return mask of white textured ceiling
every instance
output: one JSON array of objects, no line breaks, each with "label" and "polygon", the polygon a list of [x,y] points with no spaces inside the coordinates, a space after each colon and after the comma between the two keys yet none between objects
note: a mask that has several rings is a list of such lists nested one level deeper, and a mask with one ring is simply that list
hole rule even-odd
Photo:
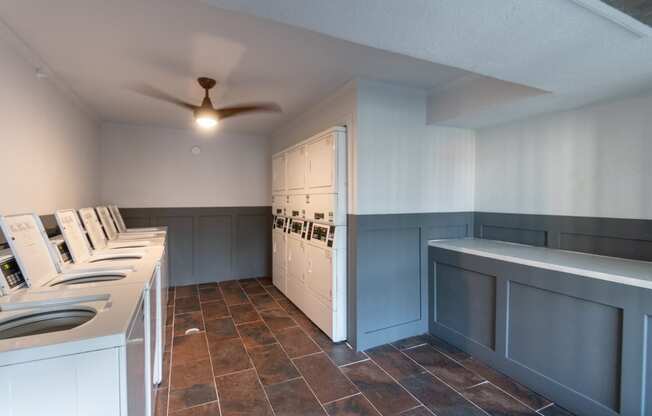
[{"label": "white textured ceiling", "polygon": [[180,127],[192,126],[190,113],[133,93],[128,86],[144,82],[190,101],[200,101],[201,92],[193,80],[198,76],[213,76],[223,83],[216,92],[219,106],[264,99],[279,102],[285,111],[282,115],[254,115],[225,121],[223,130],[267,134],[355,76],[366,77],[454,94],[456,84],[464,89],[465,100],[473,101],[472,86],[462,80],[477,82],[477,74],[550,92],[546,94],[525,94],[512,101],[503,99],[495,105],[486,105],[487,97],[480,97],[485,107],[471,106],[474,111],[462,112],[444,124],[472,127],[490,125],[541,112],[574,107],[598,100],[652,88],[652,37],[642,37],[608,19],[610,12],[599,14],[591,12],[591,5],[605,6],[597,0],[169,0],[5,0],[0,3],[0,18],[103,120]]},{"label": "white textured ceiling", "polygon": [[[481,74],[551,92],[488,110],[451,123],[473,127],[493,124],[536,113],[573,107],[611,97],[629,94],[652,88],[652,31],[596,0],[340,0],[203,0],[211,4],[300,27],[357,43],[471,71]],[[632,29],[643,30],[635,34]]]},{"label": "white textured ceiling", "polygon": [[32,0],[5,0],[0,3],[0,16],[17,35],[103,120],[177,127],[192,126],[191,114],[168,104],[135,94],[128,87],[144,82],[189,101],[199,103],[203,94],[194,80],[198,76],[212,76],[220,81],[214,102],[221,106],[256,100],[277,101],[285,109],[282,115],[259,114],[226,120],[221,129],[243,133],[267,134],[352,78],[369,77],[429,89],[468,74],[464,71],[336,39],[303,29],[217,8],[200,1],[189,0]]}]

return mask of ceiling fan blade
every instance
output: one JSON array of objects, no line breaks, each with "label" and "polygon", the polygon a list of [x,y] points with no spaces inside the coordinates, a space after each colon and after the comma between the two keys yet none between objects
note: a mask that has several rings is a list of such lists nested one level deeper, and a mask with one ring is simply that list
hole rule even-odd
[{"label": "ceiling fan blade", "polygon": [[216,110],[218,115],[219,119],[223,119],[248,113],[259,112],[282,112],[281,108],[278,104],[274,103],[267,103],[263,102],[261,103],[252,103],[235,106],[221,108]]},{"label": "ceiling fan blade", "polygon": [[193,111],[200,107],[186,102],[167,93],[149,85],[144,84],[136,86],[129,88],[133,91],[151,98],[167,102],[192,111]]}]

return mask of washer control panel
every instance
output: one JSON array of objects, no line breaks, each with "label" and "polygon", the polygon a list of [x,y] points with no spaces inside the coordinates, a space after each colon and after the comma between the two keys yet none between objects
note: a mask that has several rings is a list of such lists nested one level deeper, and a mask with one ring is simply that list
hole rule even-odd
[{"label": "washer control panel", "polygon": [[9,250],[0,251],[0,294],[6,295],[16,290],[26,286],[26,281],[18,265],[16,260]]}]

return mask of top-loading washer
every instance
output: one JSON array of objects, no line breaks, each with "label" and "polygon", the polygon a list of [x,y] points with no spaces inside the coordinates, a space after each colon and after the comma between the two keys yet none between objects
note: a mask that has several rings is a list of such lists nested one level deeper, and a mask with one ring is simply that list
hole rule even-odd
[{"label": "top-loading washer", "polygon": [[[138,284],[145,290],[151,292],[152,302],[150,301],[152,322],[148,325],[154,328],[152,352],[153,384],[159,383],[162,377],[163,336],[165,317],[164,305],[166,301],[167,289],[164,284],[167,280],[167,271],[160,266],[165,263],[165,245],[152,246],[144,257],[136,262],[134,266],[117,268],[97,267],[91,270],[80,269],[60,271],[58,267],[40,219],[33,213],[8,216],[0,216],[0,225],[15,257],[29,291],[40,290],[44,288],[89,287],[117,286],[128,284]],[[151,272],[143,274],[143,270]]]},{"label": "top-loading washer", "polygon": [[55,218],[69,250],[74,264],[105,262],[109,261],[124,260],[141,260],[148,250],[145,247],[137,250],[130,249],[126,249],[118,251],[113,251],[92,250],[80,222],[76,211],[72,209],[66,210],[57,210],[55,213]]},{"label": "top-loading washer", "polygon": [[124,220],[119,209],[116,205],[108,205],[109,211],[113,219],[119,233],[137,233],[160,232],[165,231],[163,227],[150,227],[128,228],[126,226]]},{"label": "top-loading washer", "polygon": [[144,239],[153,238],[159,236],[165,232],[163,231],[144,232],[122,233],[119,232],[108,209],[106,206],[98,206],[96,209],[102,225],[109,240],[123,240],[136,241]]},{"label": "top-loading washer", "polygon": [[151,416],[155,392],[152,386],[151,349],[152,335],[149,292],[139,284],[114,286],[20,291],[0,298],[0,398],[3,414],[26,416],[39,416],[45,414],[56,416],[99,416],[112,415]]},{"label": "top-loading washer", "polygon": [[116,241],[118,240],[109,241],[102,226],[94,208],[90,207],[85,208],[81,208],[78,212],[89,239],[92,245],[95,250],[134,248],[139,248],[146,247],[150,245],[160,245],[162,240],[160,237],[152,240],[124,241]]}]

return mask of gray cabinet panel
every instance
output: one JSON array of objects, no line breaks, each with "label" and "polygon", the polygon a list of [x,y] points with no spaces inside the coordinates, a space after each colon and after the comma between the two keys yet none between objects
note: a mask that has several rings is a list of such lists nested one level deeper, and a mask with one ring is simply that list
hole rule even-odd
[{"label": "gray cabinet panel", "polygon": [[508,333],[509,341],[508,356],[519,363],[585,395],[615,411],[620,409],[620,381],[622,330],[622,309],[522,284],[511,282],[509,293],[509,322]]},{"label": "gray cabinet panel", "polygon": [[491,349],[495,349],[495,325],[496,277],[471,271],[441,263],[436,265],[436,310],[435,321]]}]

